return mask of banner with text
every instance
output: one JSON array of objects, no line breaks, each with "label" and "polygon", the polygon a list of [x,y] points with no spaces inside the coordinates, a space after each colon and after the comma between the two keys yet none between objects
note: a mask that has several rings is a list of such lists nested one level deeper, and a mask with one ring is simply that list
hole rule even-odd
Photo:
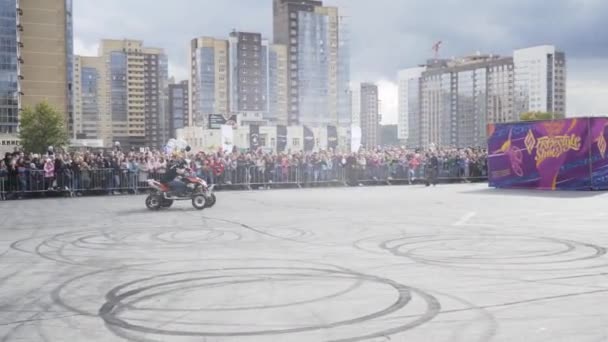
[{"label": "banner with text", "polygon": [[233,115],[229,117],[224,117],[223,115],[219,114],[209,114],[208,119],[208,128],[211,129],[219,129],[223,125],[228,125],[230,126],[234,129],[236,129],[238,125],[237,122],[237,115]]},{"label": "banner with text", "polygon": [[234,145],[234,131],[232,126],[230,125],[221,125],[221,138],[222,150],[227,153],[229,153],[233,151]]},{"label": "banner with text", "polygon": [[590,118],[591,135],[590,140],[591,148],[590,146],[591,174],[591,181],[594,190],[608,190],[608,152],[607,148],[608,136],[608,118],[601,118]]},{"label": "banner with text", "polygon": [[500,188],[523,188],[553,190],[588,190],[593,188],[591,177],[592,166],[590,157],[591,139],[590,127],[594,120],[587,118],[577,118],[549,121],[523,122],[488,125],[488,169],[490,186]]}]

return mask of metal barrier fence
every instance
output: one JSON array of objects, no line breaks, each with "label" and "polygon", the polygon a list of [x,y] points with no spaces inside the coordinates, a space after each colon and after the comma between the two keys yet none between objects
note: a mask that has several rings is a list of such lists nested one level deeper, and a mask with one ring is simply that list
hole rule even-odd
[{"label": "metal barrier fence", "polygon": [[5,200],[6,200],[6,192],[5,187],[6,177],[2,176],[1,178],[0,176],[0,201]]},{"label": "metal barrier fence", "polygon": [[[200,171],[197,175],[211,184],[215,184],[217,189],[252,189],[282,187],[310,187],[335,185],[339,186],[408,184],[424,182],[428,175],[423,165],[414,169],[401,164],[382,164],[361,166],[355,165],[345,167],[336,163],[332,167],[305,164],[292,166],[278,166],[271,168],[256,166],[238,166],[234,168],[228,168],[221,174]],[[133,172],[123,169],[96,169],[75,171],[68,169],[49,175],[42,170],[28,170],[12,176],[0,176],[0,200],[30,196],[43,196],[47,194],[59,194],[69,196],[88,194],[100,194],[135,193],[148,190],[148,179],[161,180],[163,173],[141,171]],[[443,182],[472,181],[487,180],[484,169],[472,173],[470,168],[463,168],[453,163],[440,163],[437,179]]]}]

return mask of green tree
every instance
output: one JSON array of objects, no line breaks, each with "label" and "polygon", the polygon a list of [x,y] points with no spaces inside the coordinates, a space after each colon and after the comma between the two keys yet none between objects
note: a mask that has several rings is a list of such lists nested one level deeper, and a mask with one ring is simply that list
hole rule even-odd
[{"label": "green tree", "polygon": [[563,119],[565,115],[548,112],[525,112],[520,115],[520,120],[523,121],[533,121],[544,120],[559,119]]},{"label": "green tree", "polygon": [[21,114],[20,121],[20,131],[19,136],[21,144],[26,151],[43,153],[49,146],[60,147],[69,144],[69,138],[64,119],[64,115],[53,108],[47,102],[43,102],[36,105],[34,109],[25,107]]}]

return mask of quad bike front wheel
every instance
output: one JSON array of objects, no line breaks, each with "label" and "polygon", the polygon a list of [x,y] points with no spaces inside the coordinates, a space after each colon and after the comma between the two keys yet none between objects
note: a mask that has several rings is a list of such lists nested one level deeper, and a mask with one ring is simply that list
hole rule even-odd
[{"label": "quad bike front wheel", "polygon": [[156,194],[150,194],[146,199],[145,203],[146,203],[147,208],[151,210],[158,210],[160,209],[162,204],[162,200],[160,196]]},{"label": "quad bike front wheel", "polygon": [[198,195],[194,195],[192,199],[192,204],[194,208],[198,210],[202,210],[206,208],[206,205],[207,201],[204,195],[202,194],[196,194]]},{"label": "quad bike front wheel", "polygon": [[210,208],[214,206],[216,202],[216,198],[215,194],[212,193],[209,197],[206,198],[206,203],[205,207],[208,208]]}]

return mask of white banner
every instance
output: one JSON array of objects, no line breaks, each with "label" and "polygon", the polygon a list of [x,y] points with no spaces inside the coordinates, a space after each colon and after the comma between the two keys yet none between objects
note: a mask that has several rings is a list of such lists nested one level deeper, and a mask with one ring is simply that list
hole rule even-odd
[{"label": "white banner", "polygon": [[231,125],[221,125],[220,129],[221,131],[221,138],[222,150],[225,152],[232,152],[234,145],[234,133],[233,126]]},{"label": "white banner", "polygon": [[361,128],[356,126],[352,126],[351,129],[351,152],[353,153],[357,153],[361,147],[362,133]]}]

